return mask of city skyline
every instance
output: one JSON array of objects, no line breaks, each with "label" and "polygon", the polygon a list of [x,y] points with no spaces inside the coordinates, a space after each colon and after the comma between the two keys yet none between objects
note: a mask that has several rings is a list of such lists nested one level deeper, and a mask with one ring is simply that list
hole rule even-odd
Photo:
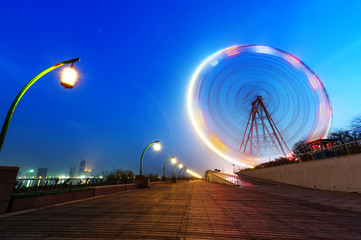
[{"label": "city skyline", "polygon": [[297,57],[313,70],[323,83],[329,95],[333,110],[332,129],[348,127],[353,117],[361,115],[361,111],[354,107],[359,103],[358,93],[361,73],[358,56],[361,52],[360,17],[361,3],[355,1],[344,5],[341,1],[313,2],[262,1],[255,3],[234,1],[223,3],[216,1],[189,1],[173,3],[161,1],[157,4],[145,1],[123,4],[116,2],[99,3],[95,2],[83,3],[66,1],[61,4],[42,1],[34,3],[24,1],[20,4],[8,2],[0,9],[0,18],[3,25],[0,41],[0,122],[2,123],[13,100],[21,88],[35,75],[46,68],[59,62],[77,57],[82,60],[73,66],[78,71],[79,79],[73,89],[64,89],[59,83],[61,69],[49,73],[32,86],[19,103],[12,120],[0,156],[1,165],[20,166],[22,171],[32,168],[62,169],[64,173],[73,165],[85,160],[91,169],[128,169],[138,173],[142,151],[151,141],[160,140],[163,149],[159,152],[148,150],[144,157],[144,172],[161,174],[164,162],[171,156],[175,156],[188,167],[201,174],[207,169],[232,170],[233,166],[210,151],[200,140],[190,124],[186,107],[186,95],[189,82],[194,72],[202,61],[219,50],[235,45],[252,44],[261,44],[281,49]]}]

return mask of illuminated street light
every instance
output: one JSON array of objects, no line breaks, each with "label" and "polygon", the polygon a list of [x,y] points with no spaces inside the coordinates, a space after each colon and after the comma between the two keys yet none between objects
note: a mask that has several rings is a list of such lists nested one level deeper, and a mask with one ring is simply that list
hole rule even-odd
[{"label": "illuminated street light", "polygon": [[[77,61],[79,61],[79,58],[74,58],[76,59],[73,59],[61,62],[50,67],[41,72],[34,77],[23,87],[14,100],[12,104],[9,109],[2,128],[0,135],[0,151],[1,151],[5,138],[11,119],[17,105],[20,100],[25,93],[30,87],[32,85],[39,79],[47,73],[53,70],[66,64],[72,64],[72,66]],[[66,88],[72,88],[75,82],[76,78],[76,72],[71,68],[71,73],[67,71],[67,73],[63,74],[62,80],[61,81],[61,85],[62,85]]]},{"label": "illuminated street light", "polygon": [[[179,171],[179,175],[177,176],[181,177],[182,170],[184,170],[187,168],[185,167],[184,167]],[[184,171],[184,172],[185,172],[186,171]]]},{"label": "illuminated street light", "polygon": [[155,151],[159,151],[161,148],[160,141],[158,140],[156,141],[155,141],[149,144],[144,150],[141,156],[140,171],[140,175],[142,175],[143,163],[143,157],[146,150],[152,145],[154,145],[153,148]]},{"label": "illuminated street light", "polygon": [[186,167],[183,175],[183,178],[187,177],[188,169]]},{"label": "illuminated street light", "polygon": [[163,168],[163,178],[165,178],[165,168],[166,164],[170,159],[171,161],[171,163],[174,164],[178,161],[177,160],[175,156],[173,156],[168,159],[166,161]]},{"label": "illuminated street light", "polygon": [[73,88],[74,85],[76,81],[77,77],[77,73],[72,67],[70,68],[65,68],[63,71],[61,81],[61,85],[65,87],[65,88],[69,88],[69,89]]},{"label": "illuminated street light", "polygon": [[178,165],[180,167],[178,168],[183,168],[183,164],[181,163],[179,163],[174,166],[173,174],[173,178],[175,178],[175,170]]},{"label": "illuminated street light", "polygon": [[161,143],[160,145],[159,141],[158,141],[154,143],[153,148],[155,151],[160,151],[161,149]]}]

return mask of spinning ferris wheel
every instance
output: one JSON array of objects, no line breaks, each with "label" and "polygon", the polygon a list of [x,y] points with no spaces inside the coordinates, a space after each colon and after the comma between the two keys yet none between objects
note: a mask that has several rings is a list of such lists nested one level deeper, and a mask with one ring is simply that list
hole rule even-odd
[{"label": "spinning ferris wheel", "polygon": [[332,113],[330,101],[323,85],[314,72],[298,59],[290,54],[278,49],[260,45],[238,45],[221,50],[206,59],[195,71],[188,88],[187,103],[188,113],[193,127],[203,142],[213,151],[225,160],[237,165],[247,167],[281,156],[289,156],[291,151],[288,147],[300,140],[312,141],[317,139],[326,137],[330,128]]}]

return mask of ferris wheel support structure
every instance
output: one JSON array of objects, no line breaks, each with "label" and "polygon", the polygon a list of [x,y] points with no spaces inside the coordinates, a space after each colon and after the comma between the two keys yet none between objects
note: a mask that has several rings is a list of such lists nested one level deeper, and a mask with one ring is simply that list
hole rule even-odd
[{"label": "ferris wheel support structure", "polygon": [[248,120],[241,144],[240,149],[243,154],[256,155],[260,156],[266,153],[272,152],[276,154],[277,152],[282,153],[284,157],[288,157],[291,152],[271,116],[267,110],[264,104],[261,96],[258,96],[256,100],[252,104],[252,108]]}]

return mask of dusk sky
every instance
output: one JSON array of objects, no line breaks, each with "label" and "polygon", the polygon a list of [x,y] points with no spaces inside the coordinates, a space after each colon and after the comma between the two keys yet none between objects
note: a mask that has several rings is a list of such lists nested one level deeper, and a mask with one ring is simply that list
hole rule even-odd
[{"label": "dusk sky", "polygon": [[251,44],[261,44],[281,49],[297,57],[315,72],[328,92],[333,108],[333,119],[332,128],[347,128],[353,117],[361,115],[360,101],[361,77],[361,1],[353,1],[291,1],[201,1],[4,1],[0,8],[0,119],[1,125],[13,100],[20,90],[33,76],[56,63],[77,57],[82,60],[74,65],[79,74],[78,82],[72,90],[64,89],[59,83],[62,68],[50,72],[33,85],[22,98],[15,111],[0,156],[0,165],[20,167],[23,172],[31,168],[47,167],[50,173],[67,173],[70,166],[85,160],[92,170],[120,168],[133,170],[138,174],[141,152],[151,141],[161,140],[162,152],[147,151],[144,157],[144,172],[161,174],[163,163],[173,154],[188,167],[203,175],[204,170],[218,168],[228,172],[233,166],[211,152],[201,141],[193,130],[187,114],[186,103],[187,88],[194,71],[203,60],[221,49],[234,45]]}]

